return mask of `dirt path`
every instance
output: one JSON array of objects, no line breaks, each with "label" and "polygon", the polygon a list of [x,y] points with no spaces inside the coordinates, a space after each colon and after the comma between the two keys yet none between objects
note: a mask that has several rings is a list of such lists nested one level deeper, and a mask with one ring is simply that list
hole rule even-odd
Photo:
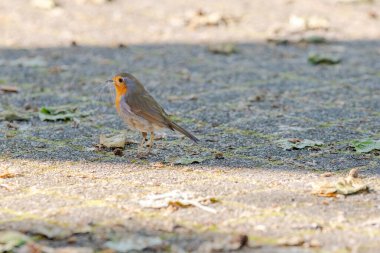
[{"label": "dirt path", "polygon": [[[159,6],[150,1],[114,1],[103,3],[89,1],[60,1],[60,7],[42,10],[20,1],[0,3],[0,8],[5,13],[0,19],[1,38],[0,61],[0,88],[11,85],[18,88],[18,93],[0,92],[0,230],[24,232],[33,243],[21,245],[30,253],[33,247],[50,253],[52,247],[61,250],[56,252],[128,251],[207,252],[239,250],[245,252],[379,252],[380,200],[380,169],[379,150],[360,154],[353,146],[354,140],[380,140],[380,43],[379,2],[350,4],[333,1],[235,1],[221,1],[203,7],[200,0],[191,5],[185,1],[163,1]],[[129,140],[138,140],[138,134],[126,129],[117,117],[112,104],[112,87],[106,87],[103,82],[121,70],[130,72],[139,78],[176,121],[190,130],[203,141],[197,146],[178,135],[169,132],[156,142],[153,155],[144,160],[136,158],[137,144],[127,144],[122,156],[116,156],[111,149],[96,149],[100,134],[115,134],[125,132]],[[369,186],[369,191],[349,196],[323,197],[312,194],[313,187],[326,181],[336,182],[354,168],[358,169],[362,183]],[[142,203],[152,194],[174,193],[198,200],[199,207],[184,207],[184,202],[172,201],[169,207],[157,209],[144,207]],[[37,113],[41,107],[59,105],[76,108],[74,121],[41,121]],[[208,50],[208,43],[234,40],[233,48],[227,48],[225,54],[216,54]],[[280,142],[285,140],[287,145],[301,145],[305,140],[320,141],[320,145],[284,151]],[[307,61],[312,54],[341,62],[331,65],[314,65]],[[28,120],[11,122],[9,111],[14,111]],[[268,29],[277,43],[267,43]],[[0,250],[5,239],[4,234],[0,234]],[[328,39],[327,43],[313,44],[323,38]],[[18,242],[26,239],[16,235]],[[191,12],[201,7],[203,12]]]}]

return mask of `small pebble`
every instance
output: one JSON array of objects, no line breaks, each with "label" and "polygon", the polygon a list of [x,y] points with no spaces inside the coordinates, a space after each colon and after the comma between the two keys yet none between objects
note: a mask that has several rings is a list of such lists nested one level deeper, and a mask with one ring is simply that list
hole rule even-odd
[{"label": "small pebble", "polygon": [[123,150],[121,148],[117,148],[113,150],[114,155],[117,156],[123,156]]},{"label": "small pebble", "polygon": [[218,152],[214,154],[215,159],[224,159],[224,154],[222,152]]},{"label": "small pebble", "polygon": [[359,169],[353,168],[355,169],[351,169],[349,173],[349,177],[350,176],[353,178],[358,178],[359,173],[358,170]]}]

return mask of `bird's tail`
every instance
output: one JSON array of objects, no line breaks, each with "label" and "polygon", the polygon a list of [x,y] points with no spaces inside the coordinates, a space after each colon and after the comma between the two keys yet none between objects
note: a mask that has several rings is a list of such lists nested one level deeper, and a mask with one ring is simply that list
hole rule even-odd
[{"label": "bird's tail", "polygon": [[177,124],[173,122],[170,123],[171,128],[181,133],[196,143],[199,142],[199,139],[198,139],[193,135],[183,128]]}]

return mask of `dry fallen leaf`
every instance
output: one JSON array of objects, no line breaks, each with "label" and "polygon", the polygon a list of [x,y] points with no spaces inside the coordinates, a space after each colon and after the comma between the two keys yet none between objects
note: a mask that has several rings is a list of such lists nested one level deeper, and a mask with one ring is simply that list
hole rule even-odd
[{"label": "dry fallen leaf", "polygon": [[335,182],[326,182],[319,184],[314,185],[312,193],[324,197],[334,197],[338,194],[343,195],[349,195],[358,193],[368,191],[369,189],[368,185],[363,182],[359,177],[358,179],[358,173],[357,169],[353,169],[346,178],[342,178]]},{"label": "dry fallen leaf", "polygon": [[361,180],[362,179],[355,178],[351,176],[348,176],[348,177],[344,179],[339,181],[336,185],[337,193],[340,194],[345,195],[349,195],[366,191],[368,191],[368,185],[364,184]]},{"label": "dry fallen leaf", "polygon": [[9,191],[13,190],[12,189],[9,185],[5,184],[0,184],[0,188],[3,188]]},{"label": "dry fallen leaf", "polygon": [[236,17],[226,15],[216,12],[207,12],[203,10],[199,9],[201,10],[187,12],[185,15],[185,19],[183,23],[190,28],[194,29],[203,27],[214,26],[219,26],[224,25],[226,26],[232,23],[236,23],[239,19]]},{"label": "dry fallen leaf", "polygon": [[171,206],[178,207],[182,207],[180,208],[194,206],[199,208],[207,212],[216,213],[215,209],[208,207],[200,203],[203,202],[208,201],[212,203],[216,202],[215,198],[207,197],[195,197],[194,193],[186,192],[181,192],[177,190],[162,194],[157,194],[149,195],[144,199],[139,201],[140,206],[147,208],[163,208]]},{"label": "dry fallen leaf", "polygon": [[12,178],[17,176],[17,174],[11,173],[7,171],[4,172],[0,174],[0,178],[6,179],[7,178]]}]

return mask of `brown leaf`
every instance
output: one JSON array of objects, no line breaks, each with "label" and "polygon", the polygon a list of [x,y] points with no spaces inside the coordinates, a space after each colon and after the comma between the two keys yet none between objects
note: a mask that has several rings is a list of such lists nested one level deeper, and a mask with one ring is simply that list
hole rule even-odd
[{"label": "brown leaf", "polygon": [[0,173],[0,178],[6,179],[9,178],[13,178],[17,176],[17,174],[15,174],[11,173],[7,171],[5,172],[1,174]]}]

